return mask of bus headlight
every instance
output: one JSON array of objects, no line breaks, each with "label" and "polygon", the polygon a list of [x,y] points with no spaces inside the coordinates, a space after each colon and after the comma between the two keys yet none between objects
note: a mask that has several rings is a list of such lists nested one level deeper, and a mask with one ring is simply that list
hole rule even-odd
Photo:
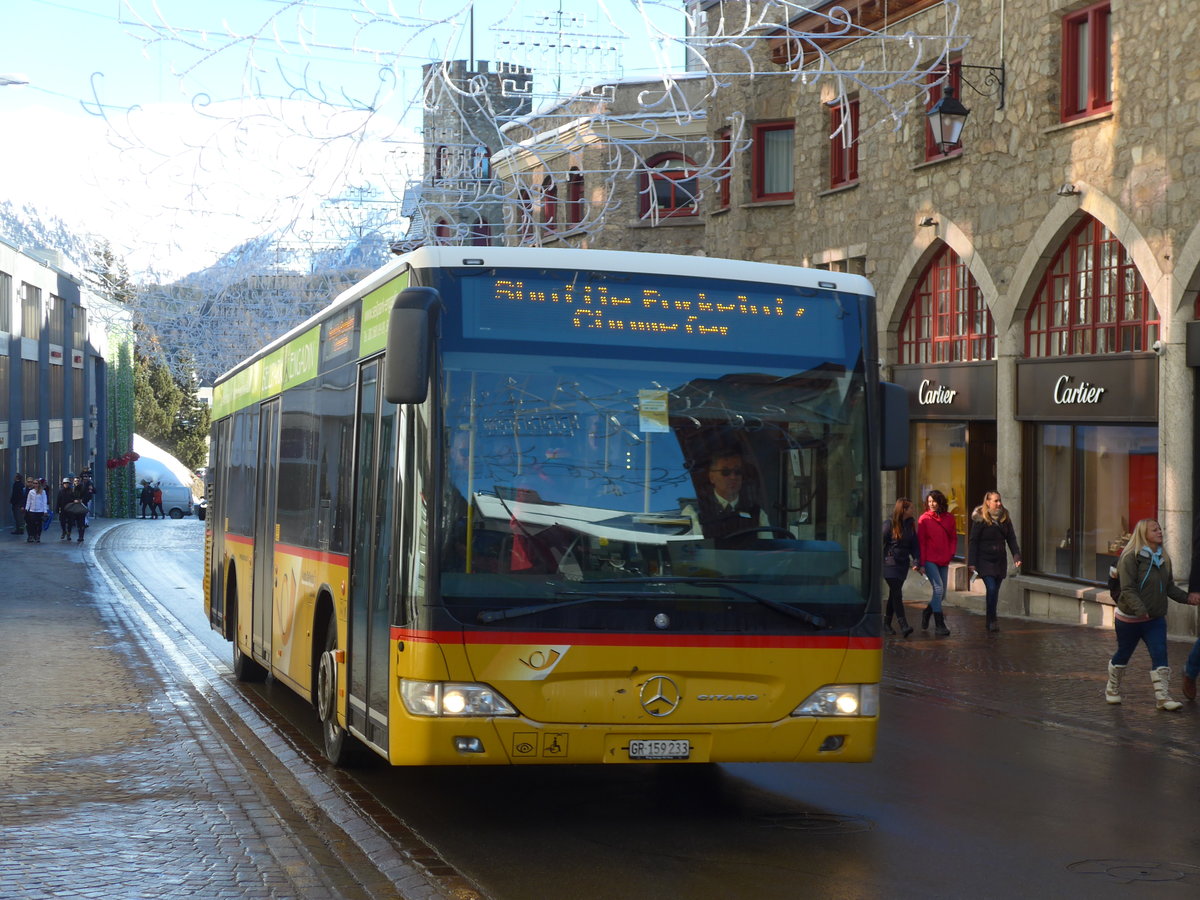
[{"label": "bus headlight", "polygon": [[438,682],[401,679],[400,684],[401,697],[408,712],[413,715],[424,716],[470,717],[475,716],[516,716],[516,711],[508,701],[487,685],[472,683]]},{"label": "bus headlight", "polygon": [[879,703],[879,684],[844,684],[842,685],[826,685],[817,690],[791,712],[790,716],[849,717],[869,717],[878,715]]}]

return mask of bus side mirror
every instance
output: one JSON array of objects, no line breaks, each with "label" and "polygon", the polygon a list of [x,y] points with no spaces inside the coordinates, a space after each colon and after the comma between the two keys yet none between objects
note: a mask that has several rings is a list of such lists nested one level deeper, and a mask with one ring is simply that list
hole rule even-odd
[{"label": "bus side mirror", "polygon": [[881,382],[879,395],[881,412],[880,451],[880,468],[885,471],[905,468],[909,462],[909,401],[907,389],[899,384]]},{"label": "bus side mirror", "polygon": [[394,404],[414,404],[423,402],[427,396],[434,342],[438,336],[442,303],[438,291],[428,287],[408,287],[397,295],[389,315],[387,348],[385,356],[384,394],[387,401]]}]

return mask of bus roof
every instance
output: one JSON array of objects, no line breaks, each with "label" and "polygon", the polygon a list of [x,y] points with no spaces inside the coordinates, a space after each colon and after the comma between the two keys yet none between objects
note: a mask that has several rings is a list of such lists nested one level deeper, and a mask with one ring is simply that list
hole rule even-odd
[{"label": "bus roof", "polygon": [[384,285],[408,268],[424,269],[476,267],[485,268],[522,268],[613,271],[749,282],[775,283],[837,290],[874,298],[874,287],[862,276],[786,265],[711,257],[630,251],[532,247],[425,246],[398,257],[343,291],[327,306],[257,351],[215,380],[219,384],[259,358],[267,355],[343,307]]}]

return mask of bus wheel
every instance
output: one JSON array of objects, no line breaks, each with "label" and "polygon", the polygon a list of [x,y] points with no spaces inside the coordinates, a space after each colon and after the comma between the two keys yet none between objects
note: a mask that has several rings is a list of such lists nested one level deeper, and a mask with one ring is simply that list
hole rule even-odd
[{"label": "bus wheel", "polygon": [[246,654],[236,645],[236,636],[233,653],[233,670],[236,680],[243,683],[255,683],[264,681],[268,673],[265,667]]},{"label": "bus wheel", "polygon": [[338,767],[352,766],[359,758],[359,742],[337,723],[337,666],[334,656],[337,646],[337,630],[336,623],[331,616],[326,629],[325,651],[319,657],[316,697],[318,714],[321,721],[325,755],[329,762]]},{"label": "bus wheel", "polygon": [[230,627],[233,644],[233,671],[236,681],[244,683],[255,683],[264,681],[268,673],[266,668],[251,657],[243,653],[237,642],[237,609],[238,601],[235,581],[231,578],[226,594],[226,610],[234,610]]}]

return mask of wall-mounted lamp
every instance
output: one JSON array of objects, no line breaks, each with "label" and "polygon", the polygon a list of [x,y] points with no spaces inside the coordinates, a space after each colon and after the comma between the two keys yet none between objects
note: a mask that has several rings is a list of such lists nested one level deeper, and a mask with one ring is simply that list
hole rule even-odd
[{"label": "wall-mounted lamp", "polygon": [[1058,196],[1065,197],[1079,195],[1080,191],[1076,186],[1070,183],[1065,183],[1057,189],[1056,193]]},{"label": "wall-mounted lamp", "polygon": [[937,225],[937,221],[931,216],[924,216],[918,223],[918,227],[932,227]]},{"label": "wall-mounted lamp", "polygon": [[[944,155],[960,145],[960,137],[966,119],[970,112],[954,95],[954,88],[947,77],[941,98],[926,112],[932,133],[934,144],[939,147]],[[958,72],[958,81],[982,96],[995,96],[998,100],[997,109],[1005,109],[1006,68],[1002,57],[999,67],[967,65],[960,63],[953,63],[950,67]],[[962,74],[962,70],[979,70],[985,73],[977,85]]]}]

